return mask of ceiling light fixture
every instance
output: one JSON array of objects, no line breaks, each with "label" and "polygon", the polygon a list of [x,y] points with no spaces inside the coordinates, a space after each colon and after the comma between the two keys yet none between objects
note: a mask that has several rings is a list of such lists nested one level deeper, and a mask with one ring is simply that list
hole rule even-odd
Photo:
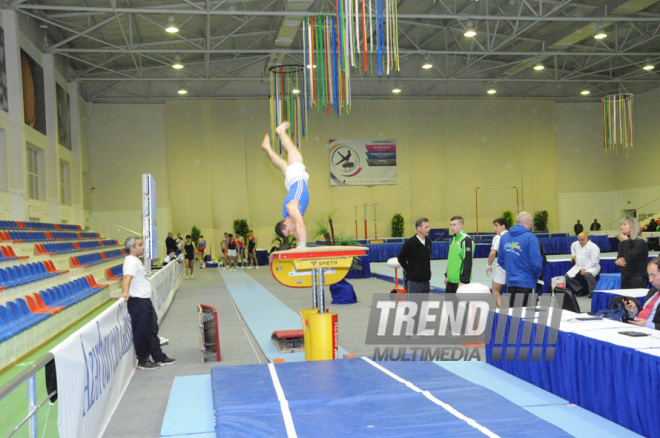
[{"label": "ceiling light fixture", "polygon": [[585,96],[590,95],[591,92],[590,91],[588,88],[585,88],[580,91],[581,96],[582,95]]},{"label": "ceiling light fixture", "polygon": [[422,69],[428,70],[434,67],[429,56],[427,55],[426,54],[424,61],[424,62],[421,67],[422,67]]},{"label": "ceiling light fixture", "polygon": [[647,59],[645,63],[642,68],[646,71],[650,71],[654,70],[655,66]]},{"label": "ceiling light fixture", "polygon": [[487,94],[492,95],[496,94],[497,92],[496,88],[494,86],[490,86],[487,90]]},{"label": "ceiling light fixture", "polygon": [[167,28],[166,26],[165,31],[172,34],[179,32],[179,29],[176,24],[173,15],[169,15]]},{"label": "ceiling light fixture", "polygon": [[395,84],[392,90],[392,93],[397,94],[401,93],[402,91],[398,84],[399,83],[395,83]]},{"label": "ceiling light fixture", "polygon": [[292,91],[293,94],[298,94],[300,93],[300,89],[296,88],[293,88]]},{"label": "ceiling light fixture", "polygon": [[183,65],[181,62],[179,55],[175,55],[175,59],[173,65],[172,63],[172,68],[176,69],[177,70],[183,69],[184,66]]},{"label": "ceiling light fixture", "polygon": [[595,35],[594,36],[595,39],[599,40],[603,39],[607,37],[607,33],[606,33],[602,24],[599,24],[597,27],[597,31]]},{"label": "ceiling light fixture", "polygon": [[472,22],[473,21],[468,21],[465,29],[464,36],[470,38],[474,37],[477,34]]},{"label": "ceiling light fixture", "polygon": [[181,84],[177,92],[180,95],[185,95],[189,92],[188,91],[184,86],[185,85]]},{"label": "ceiling light fixture", "polygon": [[543,63],[539,61],[534,65],[533,69],[536,71],[541,71],[545,69],[545,67]]},{"label": "ceiling light fixture", "polygon": [[312,65],[309,65],[309,64],[305,67],[309,69],[316,68],[317,68],[317,65],[316,64]]}]

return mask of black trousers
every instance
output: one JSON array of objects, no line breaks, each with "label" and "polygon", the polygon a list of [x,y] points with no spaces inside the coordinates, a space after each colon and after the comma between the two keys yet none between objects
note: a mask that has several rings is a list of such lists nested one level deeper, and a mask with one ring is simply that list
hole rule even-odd
[{"label": "black trousers", "polygon": [[459,284],[457,283],[453,283],[448,281],[446,285],[445,292],[446,293],[456,293],[459,286]]},{"label": "black trousers", "polygon": [[[510,307],[514,307],[516,304],[516,295],[523,295],[522,306],[527,306],[528,296],[536,290],[529,288],[525,288],[513,286],[507,286],[507,293],[509,294],[510,302]],[[520,298],[517,299],[520,300]]]},{"label": "black trousers", "polygon": [[151,355],[155,363],[163,360],[167,357],[162,351],[160,347],[160,341],[158,335],[158,330],[157,315],[152,303],[151,299],[130,297],[127,305],[131,320],[135,350],[139,364],[147,361]]},{"label": "black trousers", "polygon": [[638,289],[636,288],[644,289],[648,288],[648,284],[649,280],[648,276],[640,277],[636,277],[622,276],[621,283],[621,289]]}]

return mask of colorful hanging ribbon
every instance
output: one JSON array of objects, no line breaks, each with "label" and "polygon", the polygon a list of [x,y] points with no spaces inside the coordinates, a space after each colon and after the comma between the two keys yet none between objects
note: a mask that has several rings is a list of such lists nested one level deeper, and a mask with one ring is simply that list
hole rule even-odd
[{"label": "colorful hanging ribbon", "polygon": [[[271,92],[270,99],[271,141],[276,142],[275,127],[285,121],[290,121],[290,136],[297,146],[301,149],[301,140],[306,137],[307,129],[307,109],[305,105],[305,96],[309,93],[308,83],[305,79],[304,67],[299,65],[283,65],[270,67],[270,88]],[[280,143],[280,154],[282,154],[282,147]]]},{"label": "colorful hanging ribbon", "polygon": [[617,94],[607,96],[602,99],[603,131],[603,147],[605,151],[608,149],[618,154],[618,147],[625,148],[627,158],[630,151],[633,147],[633,125],[632,112],[633,94]]}]

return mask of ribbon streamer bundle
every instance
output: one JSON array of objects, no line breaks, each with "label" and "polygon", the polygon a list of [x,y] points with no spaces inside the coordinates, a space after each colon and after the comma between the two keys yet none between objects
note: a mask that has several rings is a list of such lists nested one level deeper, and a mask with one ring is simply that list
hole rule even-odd
[{"label": "ribbon streamer bundle", "polygon": [[[271,141],[276,142],[275,127],[285,121],[289,121],[291,126],[290,131],[290,136],[300,150],[301,144],[301,139],[306,137],[307,127],[307,110],[305,106],[304,73],[304,67],[300,65],[278,65],[270,68],[270,109],[271,131]],[[280,156],[282,153],[282,148],[280,143]]]},{"label": "ribbon streamer bundle", "polygon": [[606,96],[602,99],[603,125],[603,145],[605,151],[609,147],[610,151],[618,153],[618,146],[625,148],[627,158],[630,151],[633,147],[633,125],[632,112],[633,94],[625,93]]},{"label": "ribbon streamer bundle", "polygon": [[379,75],[389,75],[392,70],[399,70],[399,60],[396,0],[337,0],[337,15],[331,15],[307,17],[303,19],[303,35],[306,71],[305,76],[305,84],[307,99],[307,110],[316,105],[319,113],[324,112],[329,115],[332,107],[338,116],[343,109],[348,115],[351,107],[350,67],[362,69],[366,72],[376,69]]}]

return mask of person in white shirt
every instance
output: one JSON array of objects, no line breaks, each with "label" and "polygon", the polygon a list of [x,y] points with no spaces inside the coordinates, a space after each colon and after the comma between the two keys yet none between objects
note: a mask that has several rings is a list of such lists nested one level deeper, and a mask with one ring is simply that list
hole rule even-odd
[{"label": "person in white shirt", "polygon": [[[138,369],[156,369],[163,365],[175,364],[175,359],[167,357],[161,349],[158,334],[158,328],[157,315],[151,300],[152,294],[151,285],[142,262],[139,258],[144,252],[144,246],[141,238],[129,237],[125,242],[125,249],[127,253],[123,266],[122,292],[118,298],[127,300],[127,306],[131,319],[135,350],[138,361]],[[150,355],[153,361],[149,359]]]},{"label": "person in white shirt", "polygon": [[[568,286],[574,291],[576,296],[581,296],[588,295],[590,298],[596,286],[596,277],[599,273],[601,268],[599,262],[600,250],[598,246],[590,241],[586,233],[583,232],[577,235],[578,240],[571,245],[571,262],[575,264],[566,274],[566,281]],[[587,283],[588,290],[585,292],[583,287],[578,278],[582,277]]]},{"label": "person in white shirt", "polygon": [[[501,292],[506,282],[506,273],[504,269],[497,264],[497,257],[499,249],[500,237],[506,233],[507,233],[506,221],[502,218],[498,218],[493,221],[494,230],[497,234],[493,239],[488,259],[486,270],[487,275],[494,272],[494,275],[492,283],[492,292],[497,295],[497,306],[499,309],[501,302]],[[494,271],[493,270],[493,263],[495,263]]]}]

